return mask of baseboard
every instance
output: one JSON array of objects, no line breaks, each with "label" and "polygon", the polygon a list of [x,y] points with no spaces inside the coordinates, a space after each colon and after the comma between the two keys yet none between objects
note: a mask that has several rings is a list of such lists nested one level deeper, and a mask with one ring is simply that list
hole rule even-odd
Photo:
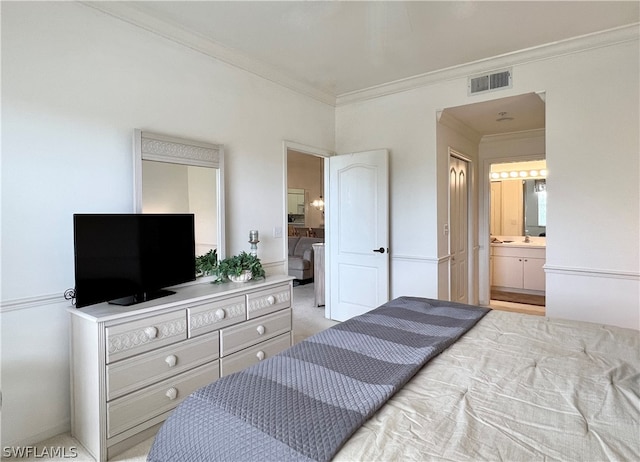
[{"label": "baseboard", "polygon": [[2,441],[2,448],[6,447],[31,446],[42,442],[58,435],[66,433],[70,433],[71,429],[70,419],[66,419],[65,421],[47,429],[20,439],[6,442]]}]

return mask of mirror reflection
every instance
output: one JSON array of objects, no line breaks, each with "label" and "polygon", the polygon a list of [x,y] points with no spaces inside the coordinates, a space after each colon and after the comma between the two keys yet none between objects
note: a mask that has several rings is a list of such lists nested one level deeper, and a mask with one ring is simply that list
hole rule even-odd
[{"label": "mirror reflection", "polygon": [[524,233],[532,236],[546,236],[546,179],[529,179],[523,181],[524,197]]},{"label": "mirror reflection", "polygon": [[142,160],[142,213],[193,213],[195,217],[195,233],[196,255],[202,255],[218,247],[217,229],[218,225],[217,200],[217,174],[216,169],[212,168],[163,162]]},{"label": "mirror reflection", "polygon": [[546,161],[533,161],[529,162],[498,164],[491,165],[491,205],[490,232],[492,236],[546,236],[546,207],[547,203],[546,188]]},{"label": "mirror reflection", "polygon": [[195,218],[195,249],[197,257],[215,249],[219,259],[225,258],[224,161],[224,146],[161,134],[145,132],[135,128],[134,133],[134,210],[138,213],[193,213]]},{"label": "mirror reflection", "polygon": [[292,188],[288,188],[288,202],[287,206],[288,220],[289,226],[298,226],[305,227],[305,222],[306,194],[304,189]]}]

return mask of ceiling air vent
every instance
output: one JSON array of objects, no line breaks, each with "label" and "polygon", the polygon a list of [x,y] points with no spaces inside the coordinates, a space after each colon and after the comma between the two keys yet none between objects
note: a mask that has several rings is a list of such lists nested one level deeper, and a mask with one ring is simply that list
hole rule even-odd
[{"label": "ceiling air vent", "polygon": [[510,88],[512,85],[512,80],[511,69],[498,72],[469,77],[468,84],[468,93],[469,95],[506,88]]}]

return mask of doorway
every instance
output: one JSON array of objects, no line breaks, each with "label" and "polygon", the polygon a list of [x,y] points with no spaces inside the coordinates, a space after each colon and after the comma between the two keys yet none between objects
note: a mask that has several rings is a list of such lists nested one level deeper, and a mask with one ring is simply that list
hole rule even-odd
[{"label": "doorway", "polygon": [[[507,162],[513,160],[533,160],[545,157],[545,94],[541,92],[514,96],[443,109],[439,122],[445,121],[449,128],[447,132],[447,145],[452,146],[462,145],[467,147],[465,151],[473,160],[477,160],[478,169],[469,178],[471,187],[476,198],[469,205],[474,227],[469,230],[473,244],[470,254],[469,286],[473,288],[473,296],[469,302],[488,306],[490,302],[490,252],[490,199],[490,168],[492,163]],[[441,147],[445,142],[439,139],[438,143]],[[442,159],[448,153],[442,152]]]},{"label": "doorway", "polygon": [[321,310],[325,304],[324,284],[326,269],[325,261],[330,257],[324,255],[324,242],[326,229],[324,216],[327,206],[325,202],[325,170],[326,160],[331,156],[331,152],[291,142],[284,141],[284,164],[285,168],[284,195],[286,240],[284,245],[285,255],[285,272],[294,278],[294,287],[304,287],[305,291],[313,294],[313,305]]},{"label": "doorway", "polygon": [[544,316],[546,303],[544,265],[546,261],[546,182],[547,171],[545,159],[523,161],[515,158],[510,162],[491,163],[490,168],[490,280],[490,306],[499,309],[522,312]]}]

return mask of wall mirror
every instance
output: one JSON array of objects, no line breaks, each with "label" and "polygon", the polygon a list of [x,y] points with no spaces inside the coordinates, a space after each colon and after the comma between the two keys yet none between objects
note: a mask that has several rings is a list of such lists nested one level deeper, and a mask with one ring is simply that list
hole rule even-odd
[{"label": "wall mirror", "polygon": [[524,223],[525,233],[531,236],[546,236],[546,179],[528,179],[523,181],[524,195]]},{"label": "wall mirror", "polygon": [[491,222],[490,227],[492,235],[523,236],[527,234],[531,236],[546,236],[546,179],[540,179],[512,180],[505,180],[491,181]]},{"label": "wall mirror", "polygon": [[223,146],[146,132],[134,129],[134,210],[138,213],[193,213],[195,217],[195,233],[196,255],[202,255],[215,248],[220,259],[225,257],[224,173]]},{"label": "wall mirror", "polygon": [[546,236],[546,207],[547,203],[546,188],[546,160],[513,163],[495,164],[491,166],[491,174],[490,234],[496,236],[523,236],[527,234],[531,236]]},{"label": "wall mirror", "polygon": [[288,220],[289,225],[294,226],[305,226],[306,193],[304,189],[294,188],[288,188],[288,202],[287,206]]}]

